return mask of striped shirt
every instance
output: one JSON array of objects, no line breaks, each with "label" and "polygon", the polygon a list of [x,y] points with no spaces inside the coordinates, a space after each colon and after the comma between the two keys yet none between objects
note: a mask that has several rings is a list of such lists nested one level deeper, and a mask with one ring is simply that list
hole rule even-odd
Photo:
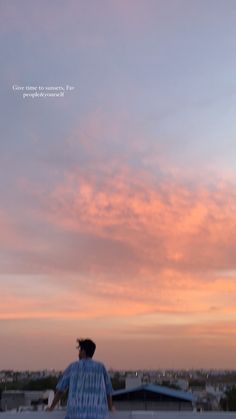
[{"label": "striped shirt", "polygon": [[57,390],[63,392],[69,389],[68,396],[66,419],[104,419],[108,417],[108,410],[107,395],[112,395],[112,387],[110,378],[103,364],[92,360],[91,357],[74,362],[67,367],[57,385]]}]

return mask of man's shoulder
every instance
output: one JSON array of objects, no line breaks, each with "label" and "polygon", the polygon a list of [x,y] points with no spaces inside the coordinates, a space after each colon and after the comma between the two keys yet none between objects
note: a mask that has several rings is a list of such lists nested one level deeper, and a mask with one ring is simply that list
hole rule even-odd
[{"label": "man's shoulder", "polygon": [[67,370],[72,370],[78,368],[79,361],[78,363],[78,361],[74,361],[72,362],[68,365]]},{"label": "man's shoulder", "polygon": [[106,369],[104,364],[100,361],[96,360],[92,360],[92,362],[95,368],[103,370]]},{"label": "man's shoulder", "polygon": [[98,370],[102,370],[106,369],[105,365],[100,361],[91,359],[84,359],[76,361],[73,362],[68,365],[67,369],[71,371],[72,371],[83,368],[86,365]]},{"label": "man's shoulder", "polygon": [[92,358],[92,362],[97,365],[100,366],[104,366],[104,365],[101,361],[97,360],[93,360]]}]

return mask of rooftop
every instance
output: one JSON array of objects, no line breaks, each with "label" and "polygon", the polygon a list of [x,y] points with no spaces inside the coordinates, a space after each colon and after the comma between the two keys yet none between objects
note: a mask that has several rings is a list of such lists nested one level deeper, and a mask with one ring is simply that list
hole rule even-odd
[{"label": "rooftop", "polygon": [[168,396],[178,399],[181,399],[187,401],[192,402],[196,401],[196,398],[192,393],[184,391],[176,390],[171,388],[158,385],[150,384],[142,384],[142,385],[132,388],[118,390],[113,393],[114,396],[129,393],[145,390],[148,392],[151,392]]},{"label": "rooftop", "polygon": [[[236,412],[203,412],[199,413],[195,412],[183,412],[154,411],[134,411],[128,412],[122,411],[124,412],[113,412],[109,414],[109,419],[199,419],[235,419],[236,415]],[[0,413],[0,419],[52,419],[65,419],[65,411],[55,411],[50,413],[46,412],[24,412],[18,413],[8,412]]]}]

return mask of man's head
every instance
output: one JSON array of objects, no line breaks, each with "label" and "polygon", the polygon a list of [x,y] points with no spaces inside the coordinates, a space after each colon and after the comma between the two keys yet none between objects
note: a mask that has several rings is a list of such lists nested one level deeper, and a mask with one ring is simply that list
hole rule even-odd
[{"label": "man's head", "polygon": [[90,358],[92,358],[94,354],[96,347],[96,345],[92,340],[88,339],[77,339],[78,346],[79,352],[79,359]]}]

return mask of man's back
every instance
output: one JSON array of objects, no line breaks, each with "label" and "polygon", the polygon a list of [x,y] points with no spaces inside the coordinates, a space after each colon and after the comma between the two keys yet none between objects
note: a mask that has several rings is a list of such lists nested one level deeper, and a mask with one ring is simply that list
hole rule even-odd
[{"label": "man's back", "polygon": [[107,395],[112,394],[112,388],[110,379],[104,366],[102,363],[94,361],[90,358],[87,358],[73,363],[66,369],[61,380],[59,382],[57,386],[57,391],[64,391],[69,388],[66,419],[103,419],[107,417],[108,412]]}]

